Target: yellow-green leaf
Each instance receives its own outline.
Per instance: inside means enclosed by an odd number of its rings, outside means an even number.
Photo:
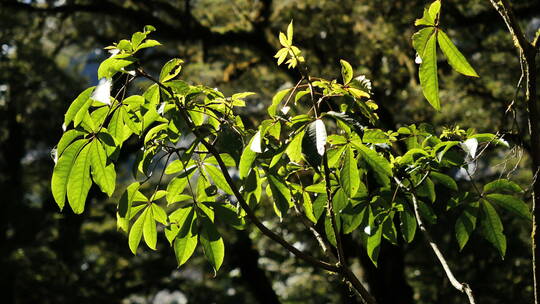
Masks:
[[[464,56],[457,48],[443,31],[439,30],[437,35],[438,43],[441,49],[445,55],[450,65],[458,72],[464,75],[474,77],[479,77],[477,73]]]

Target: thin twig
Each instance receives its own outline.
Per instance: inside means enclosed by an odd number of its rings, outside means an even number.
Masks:
[[[434,241],[422,220],[419,212],[419,208],[417,200],[415,194],[411,193],[412,200],[416,219],[419,227],[432,249],[438,259],[444,270],[449,280],[453,287],[467,295],[470,304],[475,304],[475,300],[473,295],[472,290],[468,284],[459,282],[455,277],[452,272],[444,256],[440,250],[438,246]]]

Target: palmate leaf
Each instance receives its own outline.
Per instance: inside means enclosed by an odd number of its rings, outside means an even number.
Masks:
[[[364,160],[371,168],[375,173],[380,183],[385,184],[389,184],[389,177],[392,176],[392,171],[389,162],[385,158],[381,156],[375,151],[367,147],[360,142],[356,140],[351,142],[358,151],[360,155],[360,159]]]
[[[205,168],[207,172],[210,176],[214,183],[216,187],[220,189],[226,193],[230,195],[234,194],[231,188],[227,182],[223,174],[220,169],[211,165],[206,165]]]
[[[120,71],[127,66],[135,62],[137,60],[129,54],[118,54],[107,59],[103,61],[100,65],[98,69],[98,79],[107,78],[112,78],[116,73]]]
[[[200,218],[201,226],[201,230],[199,235],[200,241],[203,247],[205,255],[216,273],[219,269],[223,261],[225,252],[225,248],[223,240],[221,236],[217,230],[213,222],[207,217]]]
[[[509,211],[522,218],[527,220],[531,220],[532,216],[526,203],[519,199],[511,195],[495,193],[485,195],[485,199],[494,204]]]
[[[413,240],[416,232],[417,226],[416,218],[413,212],[409,207],[407,204],[403,204],[403,211],[399,213],[400,219],[400,226],[403,237],[406,242],[409,243]]]
[[[241,179],[245,179],[248,175],[252,168],[253,163],[257,157],[257,153],[251,149],[252,144],[255,138],[255,135],[246,146],[241,156],[239,164],[239,176]]]
[[[503,226],[501,221],[495,209],[489,201],[482,199],[481,204],[484,215],[481,221],[482,233],[487,240],[499,251],[500,255],[504,258],[506,250],[506,238],[503,232]]]
[[[146,211],[145,216],[143,227],[143,235],[145,242],[150,249],[156,250],[157,236],[156,224],[153,213],[153,208],[150,207],[152,206],[148,206]]]
[[[284,214],[288,211],[289,207],[290,207],[291,197],[290,191],[286,184],[282,181],[280,177],[272,174],[268,174],[268,182],[271,190],[274,203],[274,209],[277,215],[282,218]]]
[[[360,181],[359,173],[356,159],[352,150],[349,145],[345,150],[344,160],[343,167],[340,172],[340,181],[344,191],[348,197],[353,197],[357,192],[359,187]]]
[[[99,140],[95,140],[91,142],[90,152],[91,168],[92,176],[94,181],[100,188],[100,189],[110,197],[113,193],[115,188],[116,182],[116,172],[112,163],[107,165],[107,157],[104,148]]]
[[[139,216],[130,229],[128,239],[129,247],[133,254],[136,254],[137,249],[139,245],[143,232],[143,227],[149,208],[145,208],[142,214]]]
[[[446,33],[439,29],[437,36],[438,43],[441,49],[447,58],[448,62],[452,66],[454,70],[464,75],[474,77],[479,77],[473,67],[471,66],[463,55],[452,42],[449,38]]]
[[[92,184],[92,181],[90,175],[91,158],[89,154],[91,145],[87,143],[77,156],[72,167],[67,184],[67,195],[69,204],[75,214],[79,214],[83,212],[87,195]]]
[[[179,225],[179,231],[175,237],[173,245],[177,261],[179,267],[183,265],[192,255],[197,245],[198,241],[197,233],[196,228],[196,222],[197,216],[193,208],[185,208],[187,212],[185,212],[186,216],[182,220],[178,221]]]
[[[66,129],[68,125],[72,122],[76,115],[83,106],[89,99],[95,87],[91,87],[81,92],[83,93],[79,94],[77,98],[73,101],[65,114],[63,126],[64,129]]]
[[[436,43],[437,37],[437,33],[435,30],[429,37],[426,43],[425,47],[423,51],[418,53],[422,60],[419,70],[419,76],[422,89],[424,95],[430,104],[438,111],[440,110],[439,90],[438,81],[437,66]]]
[[[474,229],[475,231],[478,212],[478,208],[479,204],[477,202],[466,207],[458,218],[455,224],[455,229],[456,237],[460,250],[462,250],[468,241]]]
[[[65,204],[67,189],[68,179],[74,163],[76,157],[81,149],[89,140],[81,139],[74,142],[65,149],[62,154],[59,158],[57,163],[54,168],[51,183],[51,188],[55,201],[61,210],[62,210]]]

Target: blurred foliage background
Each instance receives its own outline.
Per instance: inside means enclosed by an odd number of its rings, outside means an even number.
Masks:
[[[379,113],[384,127],[393,128],[413,123],[432,123],[439,129],[456,126],[503,134],[514,148],[486,152],[475,174],[478,182],[501,175],[508,176],[527,190],[526,199],[530,201],[530,171],[522,95],[515,90],[521,73],[517,55],[501,19],[486,0],[443,1],[442,25],[480,75],[479,80],[460,77],[445,64],[440,64],[442,112],[436,113],[422,97],[410,38],[414,30],[413,23],[428,1],[384,0],[186,0],[182,1],[50,0],[1,1],[0,5],[0,287],[4,303],[357,303],[349,290],[336,278],[302,263],[252,229],[245,231],[223,231],[227,253],[225,264],[216,279],[199,251],[182,269],[177,269],[174,254],[165,240],[161,240],[157,251],[146,250],[135,257],[130,253],[125,235],[116,230],[115,211],[121,188],[110,200],[91,190],[87,212],[77,217],[68,209],[59,214],[50,192],[49,182],[53,167],[50,152],[60,137],[63,114],[71,102],[84,88],[97,83],[96,70],[99,62],[109,56],[102,48],[150,24],[158,29],[154,37],[165,45],[143,54],[143,63],[148,70],[158,74],[160,66],[174,56],[188,61],[181,75],[185,80],[217,87],[226,94],[242,91],[253,91],[259,93],[244,113],[248,123],[255,127],[262,118],[273,94],[286,83],[293,84],[299,75],[275,64],[273,56],[279,47],[277,33],[284,30],[292,18],[295,25],[295,43],[304,51],[313,76],[339,77],[339,58],[349,61],[355,69],[373,81],[374,98],[381,107]],[[449,259],[457,277],[471,285],[480,303],[524,303],[532,301],[532,279],[529,240],[530,223],[514,218],[503,218],[508,242],[507,255],[503,261],[486,241],[475,236],[461,253],[452,235],[455,218],[451,213],[430,228]],[[383,245],[378,269],[372,265],[358,242],[360,231],[345,239],[349,260],[381,303],[464,303],[464,296],[452,288],[425,242],[419,237],[410,245]],[[307,250],[317,247],[292,216],[281,222],[271,217],[265,218],[268,225]],[[540,1],[514,0],[515,13],[530,37],[540,27]],[[130,158],[122,159],[125,174],[119,180],[128,182]],[[132,88],[134,94],[146,85],[141,81]]]

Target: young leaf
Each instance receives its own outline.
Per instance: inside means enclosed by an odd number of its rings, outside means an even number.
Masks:
[[[341,72],[343,80],[343,84],[346,85],[352,80],[353,76],[353,71],[352,67],[348,62],[344,60],[340,60],[341,66]]]
[[[412,43],[414,48],[421,59],[423,59],[423,55],[428,41],[430,37],[434,34],[435,29],[432,27],[429,27],[421,29],[412,36]]]
[[[436,20],[440,14],[441,2],[440,0],[435,0],[429,7],[428,12],[430,16],[433,20]]]
[[[483,209],[484,215],[481,222],[482,226],[482,232],[485,237],[489,242],[493,244],[498,251],[503,259],[506,251],[506,240],[505,236],[503,232],[503,226],[501,221],[496,211],[489,201],[485,200],[481,200]]]
[[[65,149],[59,159],[54,168],[51,183],[51,188],[54,199],[61,211],[65,204],[68,180],[71,171],[76,157],[81,149],[88,141],[85,139],[81,139],[74,142]]]
[[[223,239],[210,219],[204,216],[201,220],[201,231],[199,235],[201,243],[203,247],[205,255],[213,267],[216,274],[220,267],[223,261],[225,250]]]
[[[292,46],[293,36],[293,22],[291,19],[291,21],[287,28],[287,40],[290,46],[291,44]]]
[[[153,217],[157,222],[159,222],[164,225],[167,225],[167,215],[165,211],[162,207],[155,203],[151,204],[151,205]]]
[[[353,197],[356,193],[360,184],[360,180],[358,168],[356,158],[355,160],[354,153],[348,145],[345,151],[343,167],[340,173],[340,181],[343,188],[348,197]]]
[[[141,239],[143,232],[143,224],[145,223],[146,215],[148,212],[149,208],[145,208],[143,212],[134,223],[130,230],[128,238],[129,247],[133,254],[136,254],[137,249]]]
[[[147,206],[143,227],[143,234],[145,242],[150,249],[156,250],[157,236],[156,223],[154,219],[153,210],[152,208],[148,207]]]
[[[87,195],[92,183],[90,176],[90,167],[91,161],[89,155],[90,149],[90,145],[86,145],[79,153],[72,167],[67,185],[67,193],[68,201],[74,213],[79,214],[83,212]]]
[[[163,67],[160,73],[159,81],[162,83],[172,79],[177,76],[180,72],[184,61],[180,59],[175,58],[170,60],[163,66]]]
[[[429,36],[424,49],[422,53],[419,54],[422,60],[419,70],[419,76],[422,89],[424,95],[430,104],[438,111],[440,111],[439,89],[438,84],[437,66],[436,45],[436,40],[437,32],[435,32]]]
[[[446,34],[446,33],[439,29],[437,37],[438,43],[441,49],[447,58],[450,65],[458,72],[464,75],[474,77],[479,77],[476,72],[463,55],[452,42]]]
[[[116,173],[113,164],[107,165],[107,157],[104,149],[99,140],[93,140],[91,144],[90,153],[91,164],[91,168],[92,176],[94,181],[100,188],[100,189],[110,197],[113,193],[116,185]]]

